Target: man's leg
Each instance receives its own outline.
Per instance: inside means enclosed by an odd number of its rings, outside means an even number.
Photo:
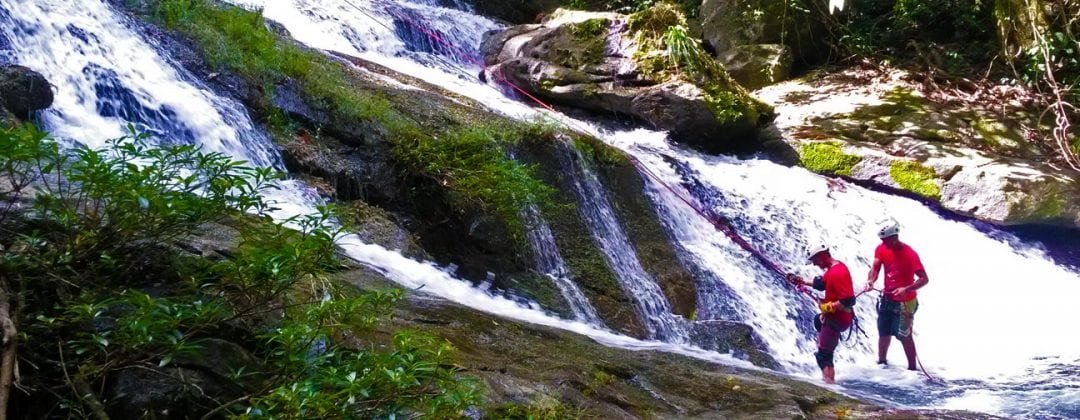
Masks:
[[[903,346],[904,351],[907,359],[908,365],[908,370],[917,370],[916,362],[917,360],[917,356],[916,349],[913,337],[907,336],[899,339]]]
[[[899,318],[896,312],[895,303],[887,300],[883,296],[878,304],[878,315],[877,324],[879,336],[878,347],[878,364],[886,364],[888,351],[891,341],[893,335],[896,335],[899,325]]]
[[[821,326],[818,334],[818,350],[815,354],[817,363],[822,372],[823,381],[827,384],[831,384],[835,383],[835,371],[833,363],[834,352],[839,342],[841,333],[832,322],[821,322]]]
[[[892,336],[890,335],[879,336],[878,349],[878,364],[886,364],[887,360],[887,356],[888,350],[890,346]]]
[[[901,304],[900,323],[897,333],[897,335],[902,344],[908,363],[908,370],[917,370],[917,354],[915,344],[913,338],[913,317],[918,307],[918,303],[916,299]]]

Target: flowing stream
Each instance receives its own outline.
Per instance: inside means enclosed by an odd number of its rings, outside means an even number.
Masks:
[[[855,337],[838,350],[839,391],[913,407],[958,408],[1022,417],[1080,417],[1080,345],[1069,325],[1080,317],[1080,274],[1053,262],[1040,247],[999,231],[944,217],[915,201],[850,186],[844,191],[831,191],[824,179],[801,169],[782,167],[765,161],[703,155],[668,143],[663,133],[647,130],[607,130],[598,122],[575,121],[561,114],[543,113],[505,94],[506,89],[477,81],[476,50],[483,33],[500,25],[469,12],[466,4],[444,9],[435,1],[420,2],[341,0],[232,0],[238,5],[263,8],[265,16],[284,25],[298,41],[319,48],[358,56],[472,98],[514,118],[547,116],[593,133],[640,160],[667,184],[687,190],[696,200],[732,220],[747,237],[780,264],[807,275],[815,273],[801,258],[806,244],[823,240],[850,266],[859,284],[875,245],[874,224],[889,216],[902,223],[901,238],[920,252],[932,282],[920,292],[921,307],[916,318],[916,338],[925,367],[945,383],[930,383],[921,374],[873,365],[875,337]],[[123,135],[128,124],[158,133],[162,142],[192,143],[261,165],[280,167],[280,158],[240,104],[214,94],[170,59],[150,40],[143,39],[132,23],[101,0],[0,0],[0,62],[15,62],[39,70],[55,84],[57,102],[37,118],[57,138],[97,146],[107,139]],[[710,317],[735,319],[752,324],[790,374],[812,380],[816,375],[808,320],[813,307],[653,181],[646,189],[686,264],[696,272],[702,311]],[[639,341],[584,322],[565,320],[484,292],[436,267],[348,236],[339,241],[346,253],[397,282],[493,314],[588,335],[602,344],[624,348],[665,350],[721,363],[750,366],[734,358],[681,344],[681,334],[654,334],[660,341]],[[305,186],[291,182],[277,198],[284,212],[308,212],[318,200]],[[861,297],[857,310],[866,330],[873,336],[873,298]],[[643,309],[655,326],[663,325],[671,310]],[[415,30],[417,23],[456,45],[450,49]],[[597,239],[618,240],[610,231],[598,234],[605,217],[589,221]],[[891,357],[894,366],[902,364],[902,353],[896,345]],[[612,263],[627,277],[635,268]]]

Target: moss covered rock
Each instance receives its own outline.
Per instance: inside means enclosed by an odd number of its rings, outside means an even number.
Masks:
[[[817,143],[803,143],[799,148],[800,165],[814,172],[845,176],[850,176],[854,167],[863,160],[860,156],[845,153],[842,147],[842,143],[830,142],[821,142]]]
[[[890,176],[902,189],[919,195],[926,198],[937,200],[941,198],[940,182],[934,169],[925,166],[915,161],[903,160],[895,160],[890,165]]]
[[[781,117],[775,122],[785,139],[799,150],[801,165],[815,172],[847,177],[937,203],[955,213],[1002,225],[1041,224],[1080,227],[1080,190],[1075,173],[1047,163],[1053,152],[1028,138],[1024,126],[1049,129],[1047,118],[1040,118],[1038,110],[1013,102],[992,107],[978,103],[947,102],[922,93],[919,85],[909,82],[909,75],[900,71],[876,72],[863,69],[847,69],[834,72],[825,72],[761,89],[755,92],[776,105]]]
[[[512,27],[502,32],[489,34],[484,43],[484,53],[493,80],[512,84],[544,99],[579,108],[636,117],[660,129],[668,130],[674,139],[708,152],[741,152],[760,149],[759,127],[773,119],[772,108],[755,99],[732,78],[720,63],[704,52],[697,40],[688,35],[686,20],[677,6],[665,3],[632,15],[557,10],[543,24]]]
[[[693,344],[705,349],[725,353],[729,353],[738,358],[749,361],[755,365],[775,370],[780,370],[780,364],[768,353],[768,347],[751,326],[739,322],[720,320],[696,321],[691,330],[690,340]]]

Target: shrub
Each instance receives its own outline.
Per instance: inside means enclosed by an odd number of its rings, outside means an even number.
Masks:
[[[15,412],[85,417],[110,408],[98,393],[112,376],[129,369],[147,371],[183,383],[184,389],[202,389],[172,366],[178,361],[196,359],[212,339],[242,344],[262,362],[249,362],[234,375],[215,371],[240,395],[175,395],[193,410],[259,417],[362,417],[414,413],[453,417],[479,400],[478,388],[450,364],[451,349],[440,340],[401,333],[390,351],[356,348],[343,338],[378,323],[400,297],[399,291],[357,293],[327,280],[326,273],[339,268],[333,240],[343,231],[335,225],[339,213],[332,208],[274,223],[263,216],[270,207],[261,194],[281,175],[190,146],[150,147],[146,137],[137,133],[112,141],[103,149],[63,149],[38,130],[23,126],[0,130],[0,168],[12,182],[1,194],[6,203],[32,198],[28,211],[9,204],[0,243],[7,251],[0,263],[4,291],[13,291],[14,320],[20,331],[24,399]],[[216,230],[236,230],[238,244],[225,259],[211,260],[180,252],[178,246],[209,224]]]

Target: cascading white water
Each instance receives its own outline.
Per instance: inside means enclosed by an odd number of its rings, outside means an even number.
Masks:
[[[646,131],[607,133],[563,116],[554,116],[593,133],[637,157],[672,185],[689,184],[699,199],[730,219],[771,257],[805,275],[815,273],[801,258],[807,242],[826,241],[851,268],[860,287],[876,242],[872,225],[885,217],[896,217],[905,227],[901,237],[921,252],[932,282],[921,294],[922,307],[916,318],[917,341],[928,368],[950,382],[946,387],[929,387],[919,374],[872,368],[874,355],[873,296],[861,297],[858,313],[871,337],[844,344],[838,352],[841,379],[851,386],[901,403],[920,406],[942,406],[1008,413],[1080,413],[1080,394],[1076,380],[1065,377],[1076,370],[1080,347],[1051,320],[1072,320],[1080,314],[1071,301],[1080,289],[1078,274],[1056,265],[1037,250],[1020,242],[995,239],[1009,236],[999,232],[983,233],[966,223],[947,220],[915,201],[850,186],[845,192],[831,192],[824,179],[799,169],[784,168],[768,162],[705,156],[668,145],[662,133]],[[780,360],[791,369],[811,374],[813,345],[804,324],[810,304],[753,261],[745,252],[713,231],[711,226],[653,184],[649,187],[664,221],[688,259],[708,271],[717,291],[702,290],[703,302],[737,301],[735,312],[757,329]],[[536,114],[463,75],[481,70],[470,65],[449,65],[429,57],[417,60],[415,54],[377,28],[393,19],[390,9],[427,7],[396,2],[359,2],[366,12],[331,22],[305,16],[297,11],[331,3],[338,11],[347,7],[333,1],[290,0],[266,5],[265,15],[307,35],[302,41],[312,46],[356,54],[383,64],[410,63],[393,68],[477,100],[512,117],[531,118]],[[423,26],[490,29],[494,25],[479,17],[455,12],[424,13]],[[341,36],[352,28],[369,28],[371,35],[362,51]],[[474,51],[481,29],[466,37],[439,30],[442,35],[469,51]],[[1025,387],[1039,388],[1034,396],[1017,395]],[[894,348],[891,357],[902,361],[900,348]]]
[[[574,189],[578,197],[579,211],[625,294],[634,301],[639,316],[642,320],[649,338],[676,343],[685,342],[688,337],[687,321],[672,313],[671,306],[656,281],[646,272],[610,203],[606,190],[579,152],[570,146],[559,147],[561,166],[569,175]]]
[[[811,273],[802,258],[806,244],[821,241],[830,245],[834,255],[850,264],[858,286],[863,283],[877,239],[874,225],[888,216],[898,219],[904,227],[900,237],[919,251],[932,281],[920,294],[921,307],[916,317],[917,342],[924,362],[935,375],[953,382],[977,381],[961,393],[957,389],[941,390],[947,406],[1012,413],[1028,411],[1038,398],[1018,398],[1014,394],[1020,384],[1055,383],[1042,393],[1064,399],[1061,413],[1076,409],[1078,395],[1075,380],[1067,385],[1060,383],[1080,359],[1080,346],[1061,334],[1060,325],[1039,320],[1076,319],[1080,310],[1071,300],[1080,294],[1080,276],[1051,262],[1039,250],[1009,241],[993,239],[964,222],[948,221],[916,201],[877,193],[849,185],[844,191],[833,191],[825,181],[800,169],[786,168],[766,162],[704,156],[669,146],[667,142],[633,133],[616,136],[613,143],[630,151],[663,174],[666,167],[665,182],[676,184],[691,178],[703,185],[694,195],[709,197],[717,212],[731,219],[781,264]],[[840,367],[840,380],[869,383],[880,382],[902,389],[925,387],[919,375],[861,367],[874,367],[873,298],[864,297],[859,304],[859,314],[872,337],[843,347],[839,353],[848,367]],[[730,285],[753,310],[752,318],[771,317],[783,296]],[[687,246],[702,260],[725,266],[739,263],[746,254],[726,250],[701,237],[689,240],[700,246]],[[751,322],[771,344],[794,333],[789,322]],[[686,166],[680,174],[660,157],[665,156]],[[891,354],[894,364],[903,365],[902,351],[896,345]],[[767,284],[768,273],[749,267],[761,283]],[[1001,310],[1000,302],[1022,305],[1019,311]],[[702,226],[684,230],[690,239]],[[722,276],[728,283],[738,272]],[[927,402],[914,397],[912,403]]]
[[[526,235],[537,261],[537,269],[551,279],[565,299],[576,319],[591,325],[603,327],[604,323],[585,295],[571,278],[572,274],[568,268],[558,248],[549,226],[535,206],[531,205],[526,210],[526,219],[531,227]]]
[[[1069,331],[1080,310],[1072,301],[1080,289],[1080,278],[1019,241],[996,240],[1007,235],[982,233],[965,223],[948,221],[914,201],[850,187],[844,192],[830,192],[824,180],[799,169],[782,168],[772,163],[705,156],[669,146],[660,134],[642,130],[601,136],[637,157],[669,182],[698,181],[698,198],[733,220],[783,263],[810,274],[799,256],[806,241],[826,240],[860,279],[874,244],[872,222],[889,215],[904,224],[903,238],[921,252],[932,281],[922,292],[916,330],[922,356],[931,371],[949,381],[945,386],[929,386],[917,374],[872,368],[872,347],[864,340],[840,348],[839,376],[844,385],[907,405],[964,408],[1015,415],[1080,416],[1080,396],[1076,376],[1079,345]],[[57,103],[40,117],[48,129],[66,138],[97,146],[103,138],[119,136],[125,122],[140,123],[174,141],[189,141],[264,165],[274,164],[279,157],[264,154],[262,138],[238,105],[209,93],[159,54],[102,1],[0,0],[0,45],[2,60],[25,64],[45,73],[57,87]],[[780,360],[797,370],[812,371],[806,336],[789,317],[788,307],[807,306],[739,250],[666,198],[654,185],[657,206],[682,248],[738,298],[744,320],[753,322]],[[285,24],[303,43],[349,53],[362,52],[341,33],[346,27],[374,36],[360,46],[368,58],[474,98],[514,117],[536,114],[437,60],[407,50],[392,31],[372,30],[377,24],[338,1],[274,0],[265,14]],[[490,313],[585,334],[604,344],[626,348],[665,350],[724,363],[746,365],[729,357],[674,344],[635,340],[577,322],[561,320],[481,291],[435,267],[347,236],[340,243],[350,255],[409,288],[423,286],[425,291]],[[476,34],[496,26],[483,18],[444,9],[431,11],[429,24]],[[311,197],[281,198],[297,212],[310,211]],[[392,19],[387,11],[359,1],[379,19]],[[872,320],[869,299],[859,302],[861,319]],[[480,40],[471,35],[451,39],[471,47]]]
[[[39,116],[42,126],[59,139],[77,141],[92,147],[102,146],[106,140],[127,134],[126,125],[131,124],[138,130],[153,133],[158,140],[171,143],[200,144],[207,151],[226,153],[257,165],[284,168],[265,135],[255,128],[242,105],[214,96],[184,71],[169,64],[169,58],[159,55],[152,46],[129,29],[130,21],[110,9],[103,1],[37,0],[4,0],[0,9],[0,31],[10,44],[7,51],[0,51],[0,61],[12,61],[40,71],[55,87],[55,104]]]

